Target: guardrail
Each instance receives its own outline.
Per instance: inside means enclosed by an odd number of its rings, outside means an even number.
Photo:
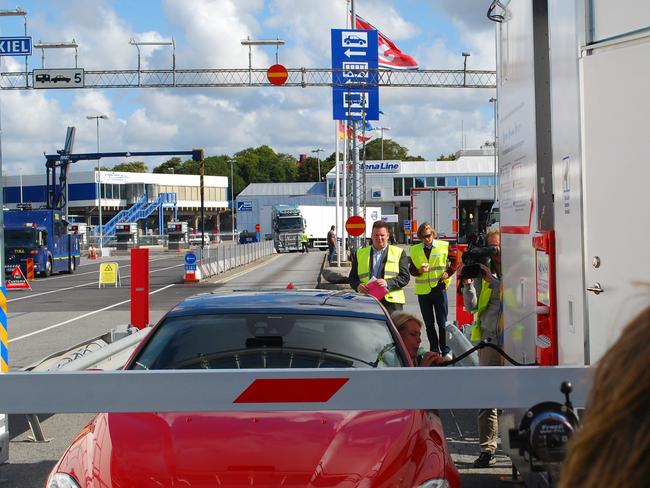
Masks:
[[[243,266],[266,256],[272,255],[275,251],[272,241],[262,241],[262,242],[224,246],[207,247],[200,251],[199,256],[199,267],[203,278],[226,272],[236,267]]]

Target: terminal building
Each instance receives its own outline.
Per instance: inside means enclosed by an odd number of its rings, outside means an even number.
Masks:
[[[487,228],[490,211],[497,198],[498,179],[496,162],[493,148],[488,148],[462,150],[455,153],[456,159],[451,161],[367,161],[365,165],[365,186],[365,199],[367,207],[380,207],[383,218],[391,214],[398,223],[395,228],[397,240],[403,243],[405,238],[401,223],[411,219],[411,190],[421,188],[458,188],[459,235],[461,239],[469,233]],[[327,205],[332,206],[336,205],[335,185],[336,175],[334,167],[327,173],[325,183],[276,183],[250,184],[237,197],[237,221],[239,230],[253,230],[255,222],[264,220],[263,216],[274,204],[305,205]]]
[[[142,234],[159,234],[166,221],[177,220],[187,221],[193,229],[199,229],[201,204],[200,191],[200,177],[196,175],[189,175],[100,171],[71,171],[68,176],[68,215],[75,215],[77,222],[82,222],[92,226],[99,224],[99,206],[101,201],[102,223],[106,224],[121,211],[131,208],[138,203],[147,203],[145,212],[140,214],[138,225]],[[46,174],[4,176],[4,207],[11,209],[18,208],[23,204],[30,204],[34,209],[46,206]],[[204,176],[204,212],[206,232],[220,229],[222,213],[229,209],[228,178],[221,176]],[[101,175],[101,200],[98,196],[98,179]]]

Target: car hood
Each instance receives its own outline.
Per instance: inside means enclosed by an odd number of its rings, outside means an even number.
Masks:
[[[381,411],[275,412],[155,414],[147,413],[123,414],[98,414],[86,427],[73,443],[54,470],[72,474],[83,487],[132,487],[297,486],[329,487],[416,486],[427,479],[445,476],[445,465],[449,460],[439,418],[431,411]]]

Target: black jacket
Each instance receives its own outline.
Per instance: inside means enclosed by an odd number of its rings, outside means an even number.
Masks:
[[[402,251],[399,262],[399,272],[397,276],[393,278],[386,279],[389,291],[403,288],[408,284],[410,279],[409,268],[409,258],[406,251],[403,248]],[[352,254],[352,264],[349,276],[349,283],[352,289],[356,291],[361,282],[359,278],[356,252]],[[383,276],[388,254],[386,250],[380,264],[380,271],[379,276]],[[373,262],[374,248],[371,248],[369,268],[372,276],[373,272],[372,266]]]

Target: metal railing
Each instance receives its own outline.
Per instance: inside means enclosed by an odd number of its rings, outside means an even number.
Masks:
[[[199,264],[203,278],[226,272],[236,267],[243,266],[266,256],[272,255],[275,251],[272,241],[263,241],[255,243],[230,245],[209,247],[199,250]]]

